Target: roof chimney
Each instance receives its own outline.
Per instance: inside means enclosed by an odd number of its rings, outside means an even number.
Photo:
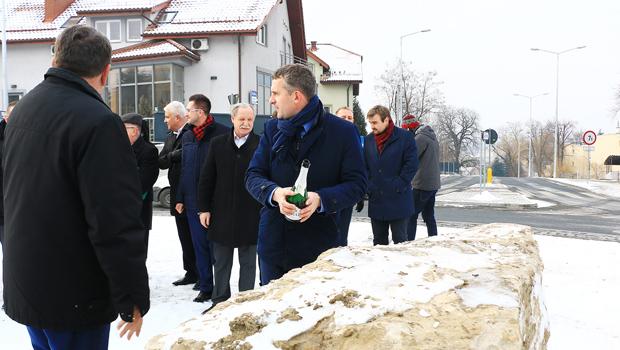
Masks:
[[[44,22],[52,22],[70,6],[75,0],[45,0],[45,9]]]
[[[317,41],[311,41],[311,46],[310,51],[316,51],[318,50],[317,45]]]

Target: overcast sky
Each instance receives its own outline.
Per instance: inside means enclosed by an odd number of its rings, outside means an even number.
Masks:
[[[583,45],[588,47],[560,55],[559,120],[576,120],[580,129],[614,131],[619,119],[612,111],[615,105],[614,94],[620,85],[620,0],[408,0],[359,1],[353,0],[303,0],[306,42],[313,40],[337,45],[363,55],[364,80],[360,92],[360,101],[364,112],[375,104],[383,103],[375,89],[376,81],[387,65],[396,62],[400,53],[400,36],[424,29],[432,29],[427,33],[420,33],[403,39],[403,59],[412,62],[416,71],[436,71],[448,104],[473,109],[480,114],[482,128],[499,128],[509,121],[526,120],[529,116],[529,99],[514,97],[513,93],[532,95],[548,92],[549,95],[534,99],[533,118],[541,121],[554,119],[555,113],[555,55],[529,50],[533,47],[554,51],[561,51]]]

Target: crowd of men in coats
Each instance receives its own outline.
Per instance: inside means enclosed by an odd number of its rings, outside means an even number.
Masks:
[[[439,188],[438,145],[432,129],[407,116],[402,129],[395,126],[386,107],[372,107],[366,116],[372,130],[362,144],[350,109],[344,106],[333,115],[326,111],[316,93],[316,82],[313,73],[301,64],[284,65],[273,74],[270,100],[276,115],[266,123],[262,137],[253,133],[254,111],[250,104],[235,104],[231,110],[232,130],[214,120],[210,100],[202,94],[192,95],[186,105],[175,100],[165,107],[165,120],[170,133],[160,153],[145,137],[146,128],[140,114],[115,115],[100,97],[110,69],[111,45],[106,38],[91,27],[75,26],[64,30],[57,40],[54,60],[43,81],[22,99],[11,114],[11,122],[0,125],[2,131],[5,218],[0,227],[3,252],[4,301],[8,317],[27,326],[34,349],[107,349],[110,323],[120,314],[120,336],[138,335],[150,305],[146,259],[152,216],[152,188],[160,169],[168,169],[174,216],[183,253],[185,275],[173,285],[195,285],[197,303],[211,299],[214,306],[231,297],[230,280],[234,249],[238,250],[240,266],[239,291],[254,289],[258,255],[260,285],[265,285],[293,269],[314,261],[324,250],[345,245],[353,208],[361,212],[366,195],[375,244],[387,244],[390,228],[394,244],[415,238],[417,216],[421,211],[431,236],[437,233],[433,210],[435,194]],[[287,201],[304,159],[313,164],[308,174],[306,207],[300,209]],[[299,211],[300,222],[289,222],[284,216]]]

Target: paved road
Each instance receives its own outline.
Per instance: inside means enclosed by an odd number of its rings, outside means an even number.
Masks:
[[[592,193],[582,188],[556,182],[543,178],[495,178],[495,180],[507,186],[513,191],[522,193],[531,199],[541,200],[555,205],[545,208],[512,210],[508,209],[474,208],[458,208],[450,207],[436,208],[436,218],[442,225],[457,226],[492,223],[511,223],[527,225],[533,227],[536,233],[580,238],[610,240],[620,242],[620,199]],[[442,178],[442,188],[439,194],[445,194],[456,191],[460,191],[479,183],[479,178],[474,176],[449,176]],[[367,204],[361,213],[354,212],[355,220],[364,220],[367,216]],[[169,215],[165,209],[156,207],[154,215]]]
[[[500,223],[511,223],[528,225],[534,228],[536,233],[571,237],[600,239],[620,241],[620,201],[616,198],[595,194],[579,187],[559,183],[543,178],[494,178],[499,182],[509,187],[512,191],[519,192],[532,199],[545,201],[555,205],[545,208],[512,210],[508,209],[474,208],[458,208],[450,207],[436,208],[436,218],[444,225]],[[442,189],[439,194],[444,194],[456,191],[460,191],[479,183],[479,177],[448,176],[442,178]],[[366,208],[362,213],[354,214],[358,217],[367,215]]]

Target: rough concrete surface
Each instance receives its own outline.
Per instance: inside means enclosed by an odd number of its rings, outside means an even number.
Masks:
[[[291,271],[279,280],[257,290],[241,293],[218,305],[208,313],[184,323],[174,330],[151,339],[145,349],[362,349],[545,349],[550,335],[543,298],[541,277],[543,266],[529,227],[519,225],[491,224],[470,229],[458,234],[439,236],[399,245],[378,247],[349,247],[333,249],[322,254],[316,262]]]

